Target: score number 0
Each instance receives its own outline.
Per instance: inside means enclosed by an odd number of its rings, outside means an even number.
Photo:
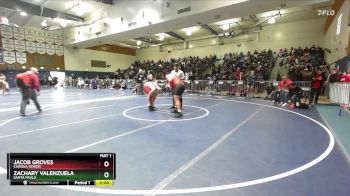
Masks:
[[[107,167],[109,166],[109,162],[107,161],[104,162],[104,167],[108,168]],[[105,178],[108,178],[109,176],[109,172],[105,172],[104,175]]]

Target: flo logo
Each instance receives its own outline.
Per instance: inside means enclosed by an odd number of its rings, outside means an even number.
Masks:
[[[335,15],[335,11],[333,10],[317,10],[318,14],[318,16],[334,16]]]

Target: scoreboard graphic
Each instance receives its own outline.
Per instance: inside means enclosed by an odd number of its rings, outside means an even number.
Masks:
[[[86,185],[105,186],[112,186],[115,180],[116,157],[115,153],[7,153],[7,178],[10,182],[11,185],[77,185],[82,186]]]

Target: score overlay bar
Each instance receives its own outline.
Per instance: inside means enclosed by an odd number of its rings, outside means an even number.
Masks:
[[[10,185],[88,185],[111,186],[116,176],[115,170],[116,164],[115,165],[116,157],[115,153],[7,153],[7,179],[11,181]]]

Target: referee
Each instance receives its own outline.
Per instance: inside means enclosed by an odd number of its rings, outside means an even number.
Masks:
[[[178,77],[182,80],[184,81],[185,80],[185,76],[184,72],[179,68],[181,68],[180,64],[177,63],[174,65],[174,69],[171,71],[170,75],[174,76],[173,77],[177,76]],[[173,106],[169,109],[174,109],[174,111],[176,114],[177,110],[175,106],[174,93],[173,89],[171,92],[172,92],[173,100]],[[180,98],[181,108],[182,106],[182,98]]]

